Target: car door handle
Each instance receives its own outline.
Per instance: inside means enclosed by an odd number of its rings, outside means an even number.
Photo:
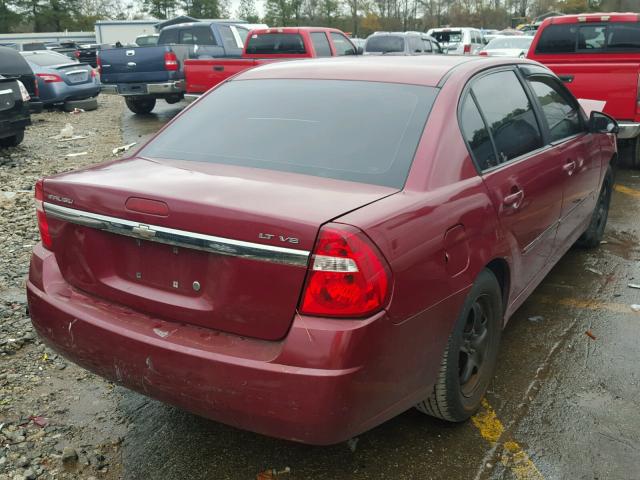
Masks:
[[[216,71],[224,71],[224,66],[220,66],[216,65],[218,66],[213,66],[213,70]]]
[[[524,192],[519,189],[503,198],[503,205],[509,206],[515,209],[519,208],[521,204],[524,197]]]
[[[568,160],[562,167],[565,172],[569,175],[571,175],[575,172],[576,168],[576,162],[571,160]]]
[[[574,79],[574,75],[560,75],[557,77],[565,83],[572,83]]]

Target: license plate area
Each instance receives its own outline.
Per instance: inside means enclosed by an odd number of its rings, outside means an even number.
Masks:
[[[133,84],[129,85],[118,85],[118,92],[123,95],[147,94],[147,86],[144,84]]]

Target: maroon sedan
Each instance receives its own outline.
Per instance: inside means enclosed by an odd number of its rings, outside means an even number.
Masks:
[[[595,248],[603,236],[612,186],[611,161],[616,159],[616,122],[598,112],[587,118],[573,97],[551,71],[530,61],[445,56],[355,58],[278,63],[247,71],[211,91],[176,118],[133,157],[43,179],[36,184],[37,213],[42,242],[34,248],[27,289],[31,316],[38,333],[65,357],[119,384],[218,421],[264,434],[312,444],[333,444],[365,431],[411,407],[446,420],[463,421],[475,412],[493,375],[502,327],[558,260],[574,244]]]

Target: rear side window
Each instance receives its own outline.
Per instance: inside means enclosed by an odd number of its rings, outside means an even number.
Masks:
[[[404,38],[397,36],[380,35],[369,37],[366,42],[365,49],[366,52],[381,53],[404,52]]]
[[[144,148],[141,155],[149,158],[187,160],[275,170],[401,188],[404,184],[426,121],[437,92],[436,88],[422,86],[376,82],[290,79],[265,79],[228,82],[204,97],[183,113],[179,121],[172,123]]]
[[[265,34],[253,34],[248,40],[246,51],[247,54],[306,54],[303,38],[298,34],[270,33]]]
[[[211,29],[209,26],[199,26],[186,29],[180,30],[179,39],[179,44],[196,45],[217,45]]]
[[[423,39],[424,51],[429,53],[432,52],[432,48],[431,43],[429,40],[425,39]]]
[[[340,56],[347,55],[355,55],[356,53],[355,49],[352,43],[343,35],[338,33],[332,32],[331,37],[336,51],[336,55]]]
[[[449,44],[454,43],[458,43],[462,42],[462,32],[458,31],[459,32],[450,32],[443,31],[439,32],[433,32],[431,36],[433,36],[440,44],[445,43]]]
[[[605,48],[606,44],[606,26],[602,25],[585,25],[580,27],[578,33],[578,50],[586,50],[587,52],[595,50],[601,50]]]
[[[219,28],[220,33],[222,37],[224,48],[228,50],[242,48],[238,43],[230,27],[222,24]]]
[[[551,135],[551,141],[557,141],[582,132],[583,130],[579,112],[575,105],[567,99],[565,95],[552,78],[535,78],[528,81],[540,103]]]
[[[421,53],[423,52],[423,48],[421,40],[419,37],[415,37],[411,36],[412,37],[408,37],[408,41],[409,49],[410,53]]]
[[[472,85],[472,91],[487,122],[496,147],[498,158],[498,163],[503,163],[528,153],[543,146],[541,133],[531,104],[522,86],[515,73],[511,71],[504,71],[487,75],[475,81]]]
[[[318,57],[328,57],[333,55],[330,48],[329,42],[324,32],[312,32],[310,35],[313,46]]]
[[[472,95],[468,94],[463,102],[462,107],[460,112],[462,133],[468,145],[472,152],[473,158],[481,171],[498,165],[488,129],[482,118]]]

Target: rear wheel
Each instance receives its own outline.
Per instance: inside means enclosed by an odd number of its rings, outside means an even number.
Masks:
[[[86,111],[90,111],[98,109],[98,104],[97,97],[92,97],[87,99],[77,100],[69,100],[64,103],[64,110],[68,112],[72,112],[77,108]]]
[[[599,196],[590,221],[588,228],[576,242],[576,246],[584,248],[593,248],[599,245],[602,240],[608,217],[609,206],[613,187],[613,175],[611,167],[609,166],[605,175]]]
[[[14,147],[18,145],[23,141],[24,137],[24,130],[23,130],[10,137],[1,138],[0,141],[0,147]]]
[[[450,336],[442,359],[439,374],[430,396],[415,406],[419,411],[448,421],[459,422],[466,420],[477,411],[491,379],[494,373],[502,327],[502,310],[501,289],[495,276],[491,271],[485,269],[478,276],[465,301],[462,311]]]
[[[153,97],[143,96],[126,96],[125,99],[126,104],[130,111],[137,114],[149,114],[154,108],[157,100]]]

